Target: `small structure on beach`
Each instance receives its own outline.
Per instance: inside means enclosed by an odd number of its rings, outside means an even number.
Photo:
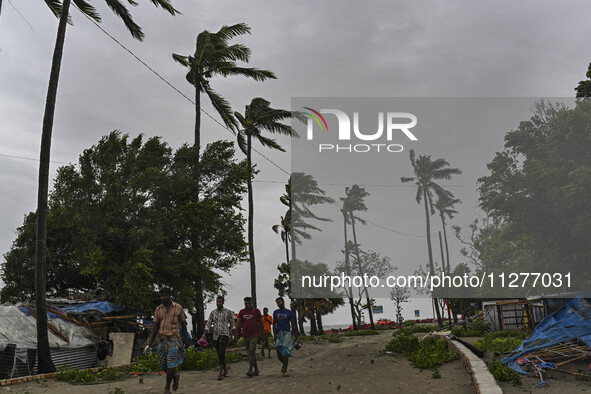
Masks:
[[[37,344],[36,317],[34,309],[28,306],[0,305],[0,379],[31,375],[36,373],[36,352]],[[67,365],[78,368],[87,368],[94,367],[98,364],[97,349],[98,338],[91,330],[75,320],[59,309],[48,307],[48,332],[51,355],[55,366]]]

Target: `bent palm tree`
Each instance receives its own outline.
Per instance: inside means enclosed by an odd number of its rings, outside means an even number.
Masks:
[[[35,270],[35,282],[37,325],[38,368],[39,373],[51,372],[55,370],[50,354],[47,327],[46,302],[46,285],[45,248],[47,229],[49,167],[54,114],[66,30],[66,26],[69,21],[70,0],[63,0],[63,4],[58,0],[44,0],[50,9],[59,19],[56,41],[53,56],[43,120],[40,156],[38,188],[37,223]],[[136,24],[128,10],[120,0],[106,0],[107,4],[123,22],[133,37],[141,41],[144,36],[141,27]],[[80,11],[97,22],[101,21],[100,16],[94,7],[84,0],[72,0]],[[174,16],[178,11],[173,8],[169,0],[149,0],[156,6],[162,8]],[[137,3],[129,1],[132,5]]]
[[[281,122],[294,117],[302,118],[298,113],[280,109],[275,109],[270,106],[270,102],[262,98],[254,98],[249,105],[246,106],[244,115],[237,112],[233,113],[241,127],[238,131],[237,136],[239,147],[246,155],[249,168],[251,172],[251,177],[248,182],[248,201],[249,205],[248,220],[248,237],[250,264],[251,284],[251,296],[253,300],[253,305],[257,306],[256,289],[256,267],[254,249],[254,207],[252,183],[252,178],[254,174],[251,155],[252,151],[252,138],[256,139],[264,146],[284,152],[286,151],[274,140],[263,135],[263,131],[291,136],[298,136],[292,127]]]
[[[259,81],[276,78],[272,71],[253,68],[238,67],[237,61],[248,63],[251,53],[250,49],[241,44],[228,44],[231,39],[238,36],[250,33],[250,28],[244,22],[230,26],[223,25],[218,32],[213,33],[205,30],[197,35],[194,55],[185,56],[173,53],[172,56],[175,61],[188,68],[186,79],[194,88],[195,113],[194,144],[197,148],[197,165],[200,159],[201,133],[201,94],[205,93],[209,98],[214,108],[228,128],[234,130],[238,125],[232,113],[231,107],[228,101],[210,86],[210,80],[217,75],[223,77],[241,75]],[[195,298],[196,310],[192,328],[195,333],[195,337],[201,336],[205,326],[203,287],[202,262],[199,253],[201,242],[197,235],[192,239],[192,247],[195,252],[196,258]],[[201,175],[197,171],[194,175],[198,183]],[[196,203],[199,204],[199,189],[196,194]]]
[[[449,163],[443,158],[432,161],[430,156],[419,155],[417,160],[414,149],[410,149],[410,159],[413,170],[414,177],[401,177],[401,183],[414,182],[417,187],[416,200],[419,205],[423,201],[425,211],[426,225],[426,236],[428,249],[429,269],[431,275],[435,274],[434,268],[432,247],[431,243],[430,216],[434,214],[433,203],[434,192],[439,197],[445,198],[447,192],[434,181],[439,180],[450,180],[452,175],[462,173],[458,168],[449,168]],[[442,326],[442,319],[440,309],[435,297],[435,307],[439,326]]]
[[[356,254],[356,259],[360,273],[358,274],[362,275],[361,261],[357,239],[355,225],[355,218],[354,211],[368,211],[363,199],[369,195],[365,190],[357,185],[353,185],[351,188],[347,187],[345,189],[346,197],[342,198],[344,215],[348,214],[348,219],[352,229],[354,250]],[[366,296],[367,307],[370,320],[371,328],[375,329],[373,318],[372,304],[369,297],[369,293],[367,287],[364,287],[364,292]],[[362,224],[365,224],[364,220],[357,218]]]
[[[439,196],[435,204],[434,203],[434,208],[438,211],[441,219],[444,237],[446,255],[447,269],[448,275],[451,271],[449,256],[448,242],[446,232],[446,222],[445,218],[446,216],[451,220],[458,212],[452,208],[458,203],[462,203],[460,199],[456,199],[452,193],[446,190],[444,196]],[[444,271],[446,266],[443,266]]]

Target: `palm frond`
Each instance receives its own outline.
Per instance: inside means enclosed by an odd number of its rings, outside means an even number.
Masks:
[[[268,70],[264,70],[256,68],[230,67],[225,67],[221,69],[220,68],[219,73],[224,76],[240,75],[254,79],[256,81],[263,81],[267,79],[277,79],[274,73]]]
[[[247,147],[247,143],[244,134],[244,132],[240,130],[240,131],[237,132],[237,142],[241,151],[246,155],[247,155],[248,148]]]
[[[259,134],[254,135],[257,140],[264,146],[284,152],[285,152],[285,149],[283,148],[273,139],[268,138],[263,136]]]
[[[61,12],[62,8],[62,4],[61,1],[57,0],[45,0],[46,5],[47,5],[53,14],[58,18],[60,17]]]
[[[174,8],[169,0],[149,0],[157,7],[161,7],[172,15],[180,14],[180,12]]]
[[[182,65],[186,67],[189,67],[189,63],[188,56],[178,55],[180,54],[173,53],[172,56],[175,61]]]
[[[113,11],[123,22],[129,31],[133,38],[143,42],[144,34],[140,26],[135,23],[129,11],[120,1],[116,0],[105,0],[106,3]]]
[[[211,102],[214,107],[222,119],[225,125],[233,131],[237,129],[238,125],[233,115],[232,110],[228,101],[212,89],[210,88],[208,84],[204,84],[203,87]]]
[[[225,25],[221,27],[219,31],[215,33],[218,37],[224,41],[228,41],[232,38],[239,36],[239,35],[250,34],[250,27],[245,23],[239,23],[234,25],[229,26]]]
[[[83,0],[72,0],[77,7],[78,7],[81,12],[91,18],[97,22],[101,23],[101,18],[96,9],[96,8],[91,5],[90,4]]]

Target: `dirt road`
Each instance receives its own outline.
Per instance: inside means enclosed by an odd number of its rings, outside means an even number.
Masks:
[[[283,394],[290,393],[325,393],[329,392],[350,393],[376,392],[437,393],[473,393],[469,375],[464,369],[460,361],[444,364],[439,368],[442,378],[434,379],[430,370],[421,371],[411,366],[405,357],[382,355],[378,354],[391,338],[391,332],[383,332],[380,336],[346,337],[342,343],[318,343],[304,342],[302,349],[294,352],[295,358],[290,360],[289,377],[282,377],[280,373],[281,365],[276,358],[259,361],[261,376],[250,378],[244,375],[248,368],[246,361],[230,365],[230,376],[222,381],[216,381],[217,371],[184,371],[181,376],[179,394],[198,393],[241,393],[250,392]],[[45,382],[31,382],[24,384],[3,387],[0,392],[23,393],[65,393],[87,394],[96,393],[107,394],[113,392],[118,388],[126,394],[162,393],[164,388],[164,377],[160,376],[144,377],[142,384],[139,378],[127,378],[121,381],[94,385],[73,385],[52,379]]]

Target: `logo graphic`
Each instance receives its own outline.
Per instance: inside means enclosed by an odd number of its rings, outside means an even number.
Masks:
[[[327,123],[323,116],[317,111],[311,108],[307,107],[304,107],[302,108],[307,109],[313,112],[315,114],[306,113],[307,115],[311,117],[317,122],[321,129],[323,129],[323,127],[318,118],[318,117],[321,119],[325,126],[327,131],[328,131],[328,128]],[[316,114],[317,116],[313,115]]]
[[[353,117],[352,121],[348,114],[341,110],[335,109],[321,109],[318,111],[309,107],[302,107],[312,112],[312,113],[305,112],[309,116],[307,124],[307,140],[314,140],[314,120],[321,130],[328,129],[328,124],[322,114],[331,114],[335,116],[338,123],[338,141],[349,141],[354,140],[378,142],[380,139],[388,142],[392,141],[398,135],[403,134],[411,141],[417,141],[416,136],[409,130],[417,125],[417,117],[413,114],[405,112],[377,112],[378,123],[378,127],[377,131],[360,130],[359,112],[353,112]],[[393,144],[373,143],[371,144],[338,145],[330,144],[319,144],[319,152],[332,150],[336,152],[342,151],[355,152],[383,151],[394,152],[401,152],[405,148],[399,144]]]

